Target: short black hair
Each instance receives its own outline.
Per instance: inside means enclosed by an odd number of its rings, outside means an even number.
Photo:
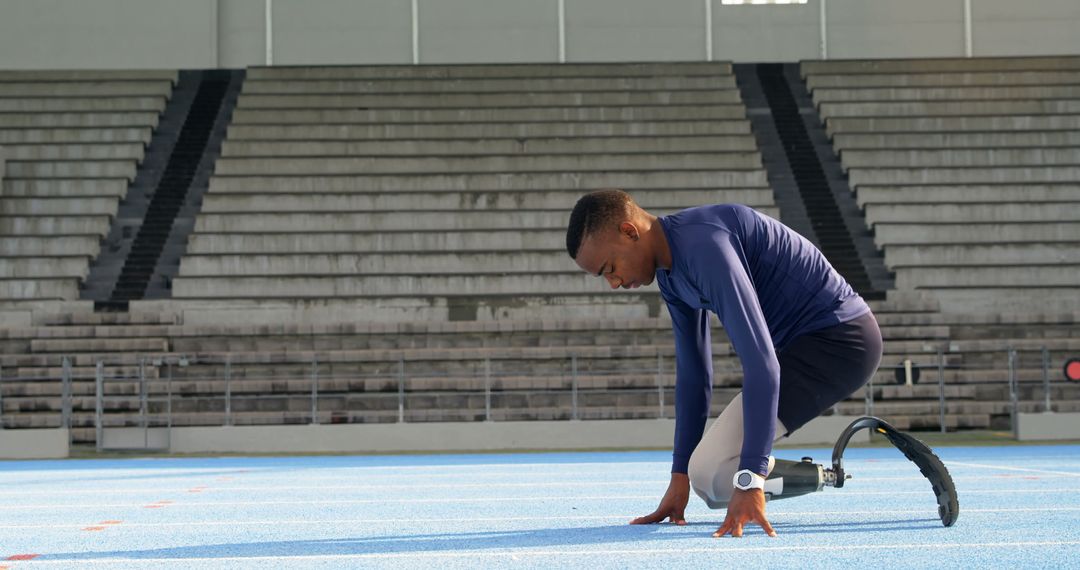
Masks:
[[[570,216],[567,233],[566,242],[567,250],[571,258],[576,259],[582,242],[590,235],[599,229],[617,223],[621,217],[627,214],[634,202],[630,195],[620,189],[605,189],[592,192],[579,199]]]

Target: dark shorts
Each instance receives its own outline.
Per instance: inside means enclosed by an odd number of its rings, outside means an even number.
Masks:
[[[880,329],[873,314],[868,313],[848,322],[804,334],[795,339],[777,355],[780,367],[780,380],[778,417],[790,433],[849,396],[869,381],[876,371],[881,361],[883,347]]]

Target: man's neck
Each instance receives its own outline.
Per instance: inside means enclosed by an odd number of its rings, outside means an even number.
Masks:
[[[646,232],[653,255],[655,269],[670,270],[672,265],[671,252],[662,226],[658,217],[647,214],[647,222],[649,225]]]

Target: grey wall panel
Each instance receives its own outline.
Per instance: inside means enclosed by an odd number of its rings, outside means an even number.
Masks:
[[[820,57],[820,0],[811,0],[808,4],[798,5],[764,6],[724,5],[718,0],[713,0],[713,46],[714,59],[742,62],[787,62],[803,59],[816,59]]]
[[[1021,2],[1010,0],[973,0],[972,12],[974,56],[1041,55],[1080,54],[1080,0],[1028,0]]]
[[[557,0],[424,0],[419,3],[420,63],[545,62],[558,61],[558,17]]]
[[[265,61],[265,0],[218,0],[219,23],[218,28],[218,66],[226,68],[241,68],[253,65],[263,65]]]
[[[828,57],[832,59],[871,58],[943,57],[962,57],[964,53],[963,20],[963,0],[829,0],[827,4],[828,46]]]
[[[566,44],[568,62],[603,61],[638,61],[705,60],[705,9],[702,0],[668,0],[661,2],[650,0],[566,0]]]
[[[0,5],[0,69],[149,68],[214,67],[217,63],[216,0],[93,0],[4,0]]]
[[[412,63],[412,36],[411,3],[407,0],[366,0],[360,3],[353,0],[273,0],[273,61],[274,65],[397,63]]]

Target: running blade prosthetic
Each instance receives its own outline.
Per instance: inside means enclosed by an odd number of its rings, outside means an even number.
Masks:
[[[842,487],[847,477],[844,471],[842,456],[852,436],[861,429],[872,429],[883,435],[911,461],[916,464],[921,472],[930,482],[938,503],[938,513],[945,527],[954,525],[959,513],[958,499],[954,483],[946,467],[930,448],[916,438],[899,431],[883,420],[869,415],[856,420],[847,427],[835,444],[832,457],[834,480],[829,482],[836,488]]]

